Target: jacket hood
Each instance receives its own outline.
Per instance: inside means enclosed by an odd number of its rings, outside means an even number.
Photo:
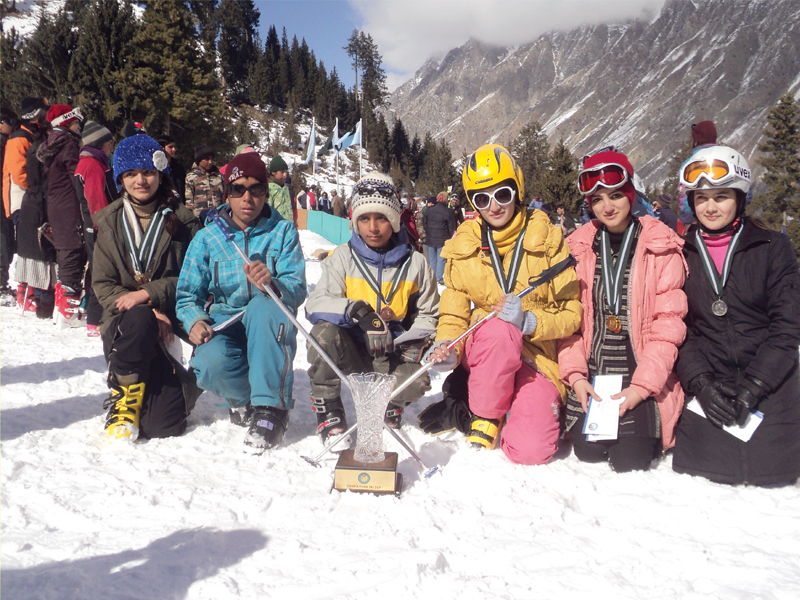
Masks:
[[[638,218],[642,228],[639,238],[650,252],[657,255],[676,249],[682,249],[685,241],[675,232],[655,218],[648,216],[643,216]],[[590,222],[580,227],[568,237],[568,243],[574,254],[581,255],[586,252],[593,252],[592,247],[597,232],[602,226],[602,222],[593,218]]]
[[[77,135],[69,131],[61,129],[55,129],[49,135],[45,141],[39,148],[36,153],[37,158],[40,162],[45,163],[49,162],[53,157],[59,153],[64,146],[71,142],[78,146],[80,138]]]
[[[350,242],[353,248],[364,260],[369,265],[377,268],[382,267],[393,267],[403,261],[409,254],[411,250],[409,244],[407,233],[404,228],[400,228],[399,232],[393,235],[394,246],[385,252],[381,252],[371,249],[358,234],[354,227]]]

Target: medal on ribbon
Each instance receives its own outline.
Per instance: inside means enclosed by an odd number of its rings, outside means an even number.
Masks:
[[[524,253],[523,248],[524,239],[527,228],[527,222],[528,216],[526,215],[525,224],[520,232],[514,247],[510,262],[508,274],[505,274],[503,268],[503,259],[500,254],[494,241],[491,230],[488,233],[488,243],[490,254],[491,263],[497,280],[504,294],[507,295],[513,294],[516,280]]]
[[[632,219],[625,231],[618,257],[614,262],[608,231],[605,227],[600,231],[601,243],[601,261],[603,285],[606,301],[612,314],[606,319],[606,326],[611,333],[619,334],[622,330],[622,322],[619,316],[621,303],[622,291],[625,270],[628,263],[635,231],[635,221]]]
[[[706,275],[717,298],[711,305],[711,310],[714,315],[718,317],[722,317],[726,315],[728,311],[727,303],[722,298],[724,288],[728,280],[735,250],[744,227],[739,225],[738,231],[733,235],[729,244],[723,264],[722,274],[719,274],[699,229],[695,233],[696,242]]]
[[[409,270],[413,254],[413,250],[409,249],[409,254],[403,263],[397,267],[388,295],[384,295],[378,282],[363,259],[356,251],[351,242],[347,242],[350,249],[351,255],[357,268],[360,272],[372,290],[376,293],[378,305],[382,304],[384,305],[379,314],[386,323],[397,318],[396,313],[389,306],[393,299],[399,289],[401,283],[405,278]]]

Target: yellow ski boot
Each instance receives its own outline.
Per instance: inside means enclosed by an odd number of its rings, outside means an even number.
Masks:
[[[119,376],[111,375],[108,380],[112,390],[111,395],[104,403],[103,408],[108,410],[105,429],[109,442],[121,440],[135,441],[139,435],[139,425],[145,389],[145,384],[138,382],[138,374]]]
[[[479,448],[492,449],[496,446],[499,435],[504,420],[504,416],[497,419],[487,419],[474,415],[469,430],[466,435],[466,440],[474,447]]]

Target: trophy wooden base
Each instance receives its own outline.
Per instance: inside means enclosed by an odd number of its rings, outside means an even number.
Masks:
[[[341,453],[335,468],[333,489],[341,491],[365,492],[376,494],[391,494],[400,495],[402,482],[402,475],[397,472],[398,453],[392,452],[386,452],[384,461],[377,463],[362,463],[354,459],[354,450],[348,449]]]

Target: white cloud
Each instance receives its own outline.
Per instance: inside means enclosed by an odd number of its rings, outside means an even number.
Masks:
[[[503,46],[511,46],[529,43],[550,30],[569,30],[584,24],[607,22],[622,22],[629,19],[654,17],[659,11],[666,0],[348,0],[363,19],[362,29],[372,35],[383,57],[390,90],[405,82],[430,56],[440,56],[453,48],[460,46],[471,37],[486,43]]]

